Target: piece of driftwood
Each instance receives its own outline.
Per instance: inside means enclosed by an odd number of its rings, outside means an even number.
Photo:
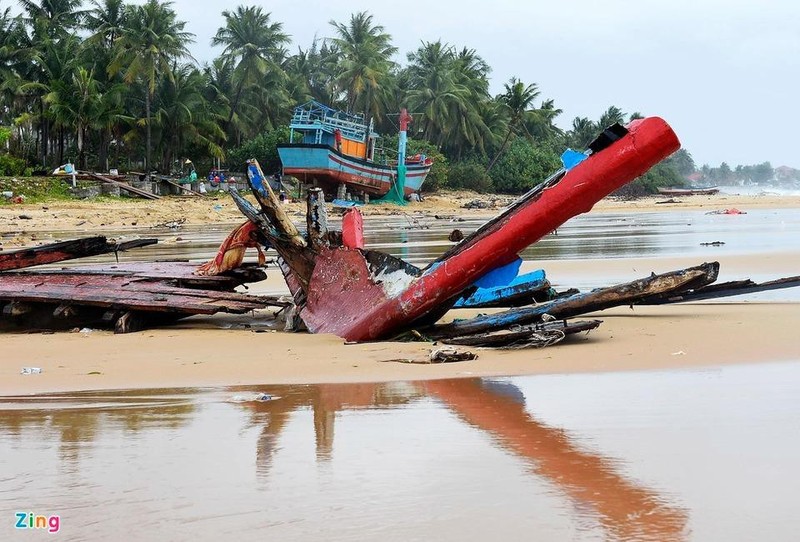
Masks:
[[[127,250],[138,247],[150,245],[157,243],[157,239],[139,239],[120,243],[108,242],[105,236],[97,236],[67,241],[14,251],[0,253],[0,271],[14,270],[73,259]]]
[[[81,172],[96,180],[119,187],[122,190],[147,199],[156,200],[160,199],[160,196],[132,186],[95,173],[89,172]]]
[[[472,352],[466,351],[459,351],[453,347],[441,347],[431,351],[427,358],[423,359],[407,358],[398,358],[383,360],[380,362],[393,362],[411,364],[430,364],[449,363],[474,360],[479,357]]]
[[[545,313],[559,320],[622,305],[632,304],[646,298],[667,297],[674,294],[701,287],[714,281],[718,275],[719,262],[712,262],[685,269],[648,277],[627,283],[562,298],[537,306],[514,309],[461,321],[437,325],[419,330],[423,335],[436,339],[486,333],[509,328],[515,325],[523,325],[539,322]]]
[[[164,176],[160,176],[157,178],[159,182],[163,182],[169,185],[177,188],[181,190],[180,194],[186,193],[186,194],[199,197],[206,197],[206,194],[193,190],[190,185],[177,183],[172,180]]]
[[[598,327],[602,322],[601,320],[571,321],[564,320],[523,326],[512,326],[511,328],[485,333],[446,338],[442,342],[455,345],[509,348],[540,348],[557,344],[569,335],[592,330]]]
[[[272,210],[271,205],[281,205],[275,197],[270,198],[262,195],[254,187],[252,191],[261,206],[261,210],[257,209],[233,187],[229,192],[240,211],[251,221],[258,226],[260,232],[269,243],[276,251],[286,264],[285,270],[282,269],[285,277],[288,272],[293,276],[292,280],[304,294],[307,294],[309,282],[315,266],[315,252],[310,249],[281,207]],[[267,183],[263,185],[264,189],[271,191]],[[278,216],[273,223],[270,215]],[[287,230],[286,222],[293,225]],[[270,209],[269,214],[263,209]]]
[[[648,298],[637,303],[644,305],[655,305],[715,299],[768,291],[794,287],[800,287],[800,276],[793,276],[760,283],[756,283],[749,279],[708,285],[691,291],[668,296],[662,296],[652,299]]]

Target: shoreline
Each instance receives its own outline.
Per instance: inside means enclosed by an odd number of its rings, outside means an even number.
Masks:
[[[202,199],[172,196],[160,200],[120,199],[57,201],[35,204],[0,204],[0,248],[11,248],[39,242],[49,242],[39,233],[68,232],[95,234],[103,228],[110,230],[138,230],[155,227],[180,220],[184,226],[198,226],[216,224],[235,226],[246,220],[228,195],[219,195]],[[591,213],[621,213],[664,212],[705,210],[710,211],[736,208],[745,212],[750,209],[775,209],[800,208],[800,196],[718,195],[711,196],[692,196],[676,198],[679,203],[659,204],[669,198],[654,196],[633,200],[603,199],[594,206]],[[491,219],[517,198],[511,196],[460,192],[447,192],[426,197],[425,201],[401,207],[389,205],[369,205],[360,207],[366,220],[389,216],[418,216],[431,218],[455,215],[467,219]],[[304,222],[305,205],[302,201],[285,204],[288,214],[297,222]],[[487,203],[495,202],[495,207],[482,209],[467,209],[462,206],[476,199]]]

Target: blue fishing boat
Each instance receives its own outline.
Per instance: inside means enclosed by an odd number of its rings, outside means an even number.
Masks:
[[[405,133],[410,117],[405,111],[401,114],[401,135],[397,161],[376,158],[376,141],[379,136],[373,129],[373,122],[366,123],[362,115],[355,115],[336,110],[316,101],[311,101],[295,108],[290,125],[293,143],[278,145],[278,151],[283,167],[283,173],[298,178],[304,183],[320,187],[330,194],[342,195],[341,187],[353,195],[377,197],[385,196],[394,189],[401,198],[419,191],[432,165],[432,160],[424,155],[405,157]],[[301,141],[295,142],[296,134],[302,136]]]

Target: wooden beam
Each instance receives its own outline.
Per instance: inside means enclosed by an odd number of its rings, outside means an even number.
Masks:
[[[11,252],[0,253],[0,271],[14,270],[73,259],[100,255],[108,253],[128,250],[134,248],[156,244],[158,239],[139,239],[118,243],[108,243],[105,236],[96,236],[45,245],[37,247],[23,249]]]
[[[461,321],[438,325],[418,330],[422,335],[435,339],[440,339],[496,331],[516,325],[524,325],[539,322],[545,313],[559,320],[622,305],[634,304],[641,300],[658,296],[666,297],[711,283],[718,277],[719,265],[717,261],[685,269],[657,275],[622,284],[558,299],[546,304],[505,311]]]
[[[144,198],[154,200],[160,199],[160,196],[132,186],[125,183],[119,182],[92,172],[80,172],[81,174],[85,174],[92,178],[107,184],[118,186],[121,189]]]

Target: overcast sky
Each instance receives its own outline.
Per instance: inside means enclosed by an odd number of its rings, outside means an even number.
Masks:
[[[773,166],[786,165],[800,168],[800,105],[800,0],[563,0],[559,1],[491,0],[364,1],[273,0],[247,3],[261,5],[292,37],[294,50],[309,47],[315,35],[328,38],[332,33],[329,20],[346,22],[354,11],[367,11],[388,30],[400,52],[396,60],[406,64],[406,53],[414,50],[424,41],[442,40],[456,46],[474,48],[492,68],[491,91],[496,95],[512,75],[539,86],[542,98],[554,98],[557,106],[565,111],[556,123],[565,129],[577,115],[596,119],[612,104],[629,113],[636,111],[668,120],[699,166],[705,163],[753,164],[769,160]],[[238,3],[209,0],[175,0],[174,6],[180,18],[188,22],[187,29],[198,36],[191,49],[198,61],[208,61],[219,53],[210,47],[209,40],[222,23],[221,10],[234,8]]]

